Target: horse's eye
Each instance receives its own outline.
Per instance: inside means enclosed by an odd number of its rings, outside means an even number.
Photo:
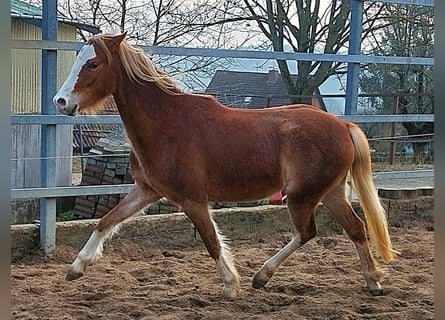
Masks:
[[[88,68],[91,69],[96,69],[98,67],[98,63],[94,62],[90,62],[88,65]]]

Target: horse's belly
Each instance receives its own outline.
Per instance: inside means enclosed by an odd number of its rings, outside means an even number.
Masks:
[[[262,199],[267,197],[282,189],[283,185],[279,175],[271,175],[267,173],[256,172],[254,175],[244,176],[241,172],[237,175],[231,175],[210,180],[208,186],[208,197],[210,201],[248,201]]]

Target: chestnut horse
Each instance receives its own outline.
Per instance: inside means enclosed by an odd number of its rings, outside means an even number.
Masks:
[[[69,75],[54,98],[54,102],[60,112],[67,115],[74,115],[79,111],[93,110],[101,105],[103,101],[113,95],[132,147],[130,162],[135,185],[125,198],[98,222],[92,234],[69,269],[65,279],[73,280],[82,276],[88,266],[102,255],[103,241],[111,235],[118,225],[148,205],[164,197],[181,207],[199,232],[210,256],[214,259],[222,278],[224,296],[234,298],[240,287],[240,280],[227,244],[209,213],[208,201],[244,201],[265,198],[280,190],[285,190],[291,220],[295,228],[292,240],[262,266],[253,278],[253,288],[261,288],[269,281],[276,270],[292,253],[316,235],[314,210],[321,201],[344,229],[356,246],[367,285],[372,294],[382,294],[382,274],[370,251],[364,222],[356,215],[345,195],[346,179],[349,172],[365,214],[369,236],[377,252],[385,262],[393,260],[395,251],[392,247],[385,215],[372,180],[370,153],[367,138],[357,125],[347,122],[309,105],[294,105],[257,110],[236,109],[224,106],[210,96],[186,93],[180,90],[171,77],[157,68],[141,49],[128,43],[123,35],[100,34],[93,36],[80,51]]]

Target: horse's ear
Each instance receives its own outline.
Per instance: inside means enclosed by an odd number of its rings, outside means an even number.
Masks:
[[[115,43],[119,45],[126,37],[127,33],[127,31],[126,31],[121,34],[114,36],[114,39],[113,39]]]
[[[115,35],[109,35],[109,36],[104,38],[104,42],[105,42],[110,52],[115,52],[119,47],[121,43],[125,38],[127,33],[125,31],[124,33]]]

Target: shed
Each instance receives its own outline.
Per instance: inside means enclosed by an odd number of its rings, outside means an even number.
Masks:
[[[11,104],[11,114],[39,114],[41,110],[41,49],[12,49],[12,81]],[[40,186],[40,125],[13,125],[11,129],[12,138],[11,153],[12,160],[11,169],[11,188],[36,187]],[[18,40],[42,40],[42,9],[19,0],[11,0],[11,39]],[[73,130],[72,125],[58,126],[56,143],[58,155],[57,166],[58,173],[57,184],[61,186],[71,185],[72,177],[72,162],[71,158],[72,152]],[[97,27],[81,23],[59,15],[58,20],[58,41],[76,41],[76,29],[79,28],[94,33],[101,31]],[[57,64],[57,86],[61,85],[71,68],[76,56],[76,52],[68,51],[58,51]]]

